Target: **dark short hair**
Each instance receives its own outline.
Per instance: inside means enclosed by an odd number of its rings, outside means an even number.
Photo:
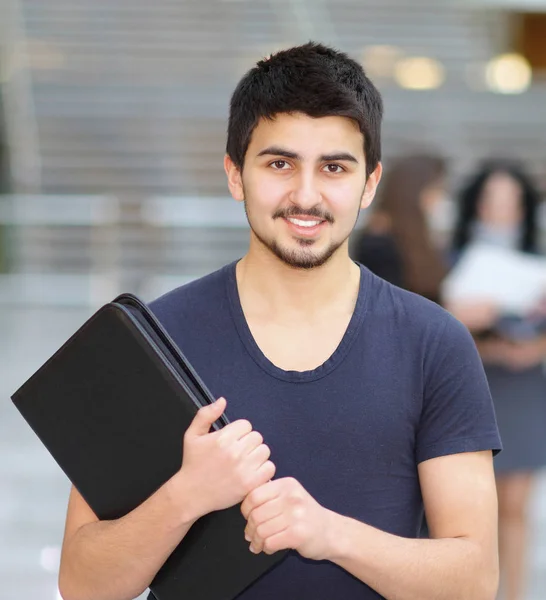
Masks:
[[[381,95],[366,75],[361,65],[344,53],[314,42],[281,51],[259,62],[240,81],[231,97],[226,152],[241,171],[252,133],[261,118],[271,119],[282,113],[303,113],[314,118],[333,116],[348,117],[357,123],[364,137],[364,149],[367,175],[372,174],[381,158],[381,125],[383,106]]]
[[[541,198],[539,190],[530,176],[518,162],[501,159],[492,159],[483,163],[478,170],[468,180],[459,194],[458,218],[454,229],[452,246],[455,251],[462,251],[471,240],[471,229],[472,225],[478,217],[478,205],[481,199],[484,187],[491,176],[497,173],[503,173],[508,175],[518,182],[522,190],[523,218],[519,243],[519,249],[525,252],[534,253],[538,251],[538,218],[537,211]]]

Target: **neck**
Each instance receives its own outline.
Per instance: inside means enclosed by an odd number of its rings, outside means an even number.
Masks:
[[[484,242],[498,246],[511,249],[515,249],[518,247],[521,236],[520,231],[518,227],[494,227],[477,222],[472,225],[472,237],[474,241]]]
[[[251,251],[238,263],[236,272],[239,293],[245,312],[265,317],[293,318],[303,318],[307,320],[318,317],[333,310],[352,313],[358,296],[360,277],[360,268],[349,258],[348,249],[344,244],[323,266],[307,270],[294,268],[287,265],[269,251]]]

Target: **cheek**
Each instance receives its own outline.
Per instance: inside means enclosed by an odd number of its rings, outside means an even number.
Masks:
[[[274,212],[278,207],[283,197],[284,192],[282,186],[279,181],[275,181],[274,178],[256,177],[247,177],[244,182],[245,192],[245,197],[250,208],[259,207],[260,211],[269,211]]]
[[[523,219],[523,213],[522,208],[519,202],[508,202],[506,208],[505,216],[507,224],[515,226],[519,226]]]
[[[356,213],[358,213],[360,207],[362,196],[362,190],[355,190],[354,186],[345,185],[338,186],[327,195],[327,202],[331,211],[333,211],[338,218],[342,218],[345,217],[353,219]]]

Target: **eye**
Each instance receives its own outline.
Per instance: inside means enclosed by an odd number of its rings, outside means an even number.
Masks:
[[[287,170],[288,167],[289,169],[289,164],[287,161],[283,160],[277,160],[270,164],[275,170]]]
[[[339,165],[334,163],[329,164],[325,165],[324,170],[328,173],[335,174],[340,173],[345,171],[345,169]]]

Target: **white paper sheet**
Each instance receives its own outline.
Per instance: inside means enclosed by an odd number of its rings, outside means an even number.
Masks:
[[[476,243],[468,247],[457,264],[444,281],[442,287],[443,298],[448,301],[468,301],[493,300],[504,312],[523,315],[534,308],[546,294],[546,259],[517,251],[497,247],[482,243]]]

